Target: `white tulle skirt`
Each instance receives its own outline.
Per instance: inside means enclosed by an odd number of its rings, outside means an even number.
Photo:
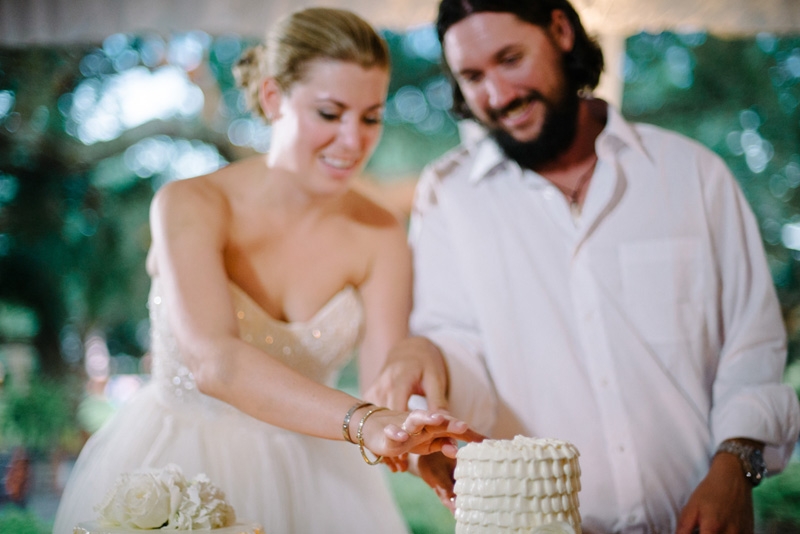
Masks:
[[[146,386],[88,441],[74,466],[58,508],[54,534],[72,534],[74,525],[97,518],[94,507],[101,501],[119,474],[144,467],[158,468],[170,463],[179,465],[188,479],[201,472],[207,474],[211,481],[225,492],[239,520],[262,523],[265,534],[315,533],[382,534],[407,532],[384,478],[388,472],[384,467],[365,465],[356,446],[347,443],[304,436],[268,425],[232,409],[209,413],[198,409],[166,407],[151,384]]]

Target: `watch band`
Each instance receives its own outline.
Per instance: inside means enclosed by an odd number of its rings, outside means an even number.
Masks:
[[[736,455],[740,460],[743,470],[745,476],[753,486],[757,486],[766,475],[767,471],[763,458],[761,448],[734,440],[725,440],[719,446],[716,452],[727,452]]]

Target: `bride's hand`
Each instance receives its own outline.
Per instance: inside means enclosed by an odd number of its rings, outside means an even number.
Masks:
[[[403,423],[398,427],[390,424],[383,430],[388,437],[402,443],[407,443],[414,438],[428,438],[408,452],[419,454],[428,454],[434,452],[441,452],[449,457],[454,458],[458,449],[456,439],[464,441],[476,441],[484,438],[470,429],[466,423],[457,419],[442,411],[433,412],[425,410],[413,410],[408,415]]]
[[[402,456],[407,453],[426,454],[440,452],[453,459],[458,451],[457,440],[468,441],[480,441],[484,437],[469,428],[467,424],[445,413],[420,410],[415,410],[409,413],[382,410],[373,414],[365,423],[364,434],[364,445],[375,454],[387,457],[402,457],[391,461],[390,466],[404,471]]]

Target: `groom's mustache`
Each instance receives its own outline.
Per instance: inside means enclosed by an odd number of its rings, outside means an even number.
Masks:
[[[487,108],[487,114],[493,122],[497,122],[505,115],[514,109],[536,101],[540,101],[548,105],[547,101],[539,91],[533,90],[524,96],[516,98],[501,108]]]

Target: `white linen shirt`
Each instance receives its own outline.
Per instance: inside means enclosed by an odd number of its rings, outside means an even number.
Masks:
[[[609,105],[607,125],[595,143],[598,159],[579,222],[574,222],[564,196],[545,178],[508,160],[490,138],[456,149],[425,169],[418,185],[410,231],[416,269],[411,331],[429,338],[441,348],[449,366],[451,411],[491,437],[510,438],[517,434],[565,439],[579,448],[583,488],[579,495],[585,532],[674,532],[679,511],[707,472],[716,445],[730,437],[748,437],[768,443],[765,455],[772,472],[785,466],[800,432],[800,410],[794,389],[780,383],[786,360],[785,330],[756,222],[734,178],[718,156],[687,138],[649,125],[629,124]]]

